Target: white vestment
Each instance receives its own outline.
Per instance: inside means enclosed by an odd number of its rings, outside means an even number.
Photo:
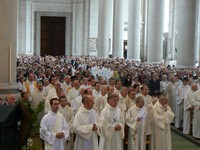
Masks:
[[[173,120],[175,115],[174,114],[169,106],[167,106],[167,110],[166,112],[158,100],[155,105],[152,106],[153,124],[153,150],[172,150],[171,137],[170,124]]]
[[[177,88],[177,84],[175,83],[169,82],[166,88],[165,92],[168,98],[168,103],[174,113],[176,112],[176,100]]]
[[[185,95],[189,87],[188,85],[184,86],[183,84],[180,84],[177,89],[177,93],[176,104],[176,111],[175,116],[176,114],[175,119],[175,127],[178,128],[182,127],[183,115],[183,107]]]
[[[50,104],[50,100],[53,98],[60,98],[58,96],[55,88],[54,88],[50,90],[46,98],[45,103],[45,112],[48,113],[51,109]]]
[[[82,97],[83,99],[82,95],[80,95],[76,98],[74,98],[76,99],[72,101],[72,107],[74,111],[74,114],[76,114],[80,106],[82,106]]]
[[[74,118],[72,125],[73,126],[73,130],[76,134],[76,139],[74,145],[74,150],[99,150],[98,142],[98,138],[97,135],[100,135],[100,128],[102,127],[102,123],[98,115],[95,110],[92,109],[90,110],[85,109],[85,107],[82,107],[77,113]],[[97,124],[96,125],[98,129],[97,131],[93,131],[93,124]]]
[[[73,86],[73,88],[69,90],[67,97],[68,102],[72,105],[72,104],[76,97],[77,98],[78,97],[80,93],[79,92],[80,87],[79,89],[75,89]]]
[[[191,88],[189,88],[186,93],[186,95],[184,101],[184,107],[183,122],[183,133],[186,134],[190,134],[191,126],[191,122],[190,109],[192,106],[192,102],[191,102],[194,98],[195,94],[195,90],[194,92]]]
[[[45,142],[45,150],[64,150],[64,143],[67,139],[69,135],[68,126],[62,114],[58,113],[60,112],[55,113],[51,111],[43,117],[41,121],[40,128],[40,138],[44,140]],[[60,138],[56,138],[56,133],[59,133],[57,132],[62,132],[64,133],[64,137],[59,139]]]
[[[48,94],[50,90],[56,88],[51,84],[50,84],[44,88],[46,96],[47,94],[48,96]]]
[[[31,103],[34,108],[38,106],[37,105],[41,102],[39,101],[45,101],[46,97],[45,91],[44,90],[40,91],[37,89],[35,89],[33,93],[31,95],[32,100]]]
[[[103,122],[102,135],[100,138],[100,150],[123,150],[123,146],[124,130],[124,117],[120,109],[121,108],[116,107],[114,108],[112,107],[108,104],[102,111],[100,116]],[[115,130],[115,126],[119,124],[121,126],[121,130],[117,131]]]
[[[129,127],[128,140],[128,150],[146,150],[146,136],[148,133],[148,126],[149,126],[147,118],[147,111],[146,107],[140,108],[139,108],[135,105],[134,105],[127,111],[126,116],[126,123]],[[139,121],[137,121],[137,119],[138,117],[140,117],[143,119]]]
[[[59,108],[58,112],[61,112],[59,113],[63,114],[64,117],[67,123],[69,123],[71,121],[74,115],[74,112],[72,108],[67,105],[65,107],[59,106]],[[72,129],[71,129],[69,124],[68,125],[70,133],[70,135],[67,141],[67,142],[64,143],[65,150],[67,149],[68,150],[72,150],[73,148],[74,141],[73,140],[73,133]]]
[[[200,138],[200,88],[199,90],[195,92],[195,96],[193,100],[192,101],[192,105],[194,106],[194,110],[193,123],[193,129],[192,127],[193,131],[193,137],[198,138]]]
[[[68,84],[65,82],[63,83],[61,88],[62,88],[64,92],[66,97],[67,97],[69,87],[70,88],[71,88],[71,84]]]
[[[93,88],[92,95],[95,97],[93,98],[98,98],[96,97],[100,96],[101,92],[99,90],[99,92],[94,89]]]

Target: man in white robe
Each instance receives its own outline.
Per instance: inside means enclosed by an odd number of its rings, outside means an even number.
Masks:
[[[174,113],[176,112],[176,99],[177,87],[177,83],[175,82],[176,80],[174,76],[171,76],[169,80],[170,80],[170,81],[167,86],[165,92],[167,96],[169,101],[169,105]]]
[[[184,100],[184,112],[183,116],[184,114],[183,119],[183,133],[186,134],[190,134],[191,132],[191,112],[189,112],[193,109],[192,102],[193,98],[194,100],[195,93],[197,89],[197,85],[196,83],[192,83],[191,87],[188,89]]]
[[[49,112],[42,118],[40,126],[40,138],[44,140],[45,142],[45,150],[64,150],[64,143],[67,139],[69,135],[68,126],[63,115],[58,112],[59,106],[59,100],[56,98],[50,99],[51,111]]]
[[[32,100],[31,103],[34,108],[38,106],[37,105],[41,102],[39,101],[45,101],[46,97],[46,94],[43,88],[43,83],[40,81],[38,81],[37,84],[37,89],[35,89],[33,93],[31,95]]]
[[[69,123],[72,119],[74,116],[74,112],[72,108],[67,105],[67,100],[65,96],[61,96],[60,98],[59,96],[59,100],[60,104],[58,112],[62,114],[63,114],[63,115],[65,119],[68,124],[69,129],[70,133],[70,135],[66,142],[64,144],[65,149],[70,150],[74,149],[73,148],[74,141],[73,140],[73,132],[71,128],[70,127]]]
[[[129,127],[128,140],[128,150],[146,150],[146,135],[148,135],[149,134],[148,127],[151,124],[148,124],[147,115],[147,110],[145,106],[144,108],[144,99],[140,96],[136,98],[136,104],[134,105],[127,111],[126,116],[126,123]]]
[[[93,94],[94,98],[97,98],[101,93],[100,88],[101,90],[101,84],[99,82],[95,82],[93,91],[92,92],[92,96]]]
[[[80,85],[80,83],[78,79],[75,79],[71,82],[73,82],[73,88],[69,90],[67,97],[69,103],[72,105],[74,100],[75,100],[75,97],[76,99],[79,95]]]
[[[101,92],[100,96],[98,96],[95,100],[95,107],[94,105],[95,109],[99,115],[100,115],[100,114],[104,107],[107,102],[107,86],[105,85],[104,84],[101,88]]]
[[[183,118],[183,107],[185,95],[189,87],[187,83],[188,82],[188,78],[186,77],[184,77],[182,83],[178,86],[177,91],[176,106],[176,111],[175,115],[176,113],[175,120],[175,127],[178,128],[182,128]]]
[[[108,104],[103,110],[101,113],[100,118],[102,119],[103,123],[102,131],[102,135],[100,138],[100,149],[103,150],[123,150],[123,146],[124,130],[124,117],[119,107],[117,107],[119,99],[119,95],[116,93],[112,93],[112,94],[108,96],[107,101],[108,99]]]
[[[165,96],[160,96],[159,102],[158,100],[152,107],[153,123],[153,150],[172,150],[171,137],[170,125],[173,120],[175,115],[174,114],[171,110],[171,108],[167,105],[168,101],[167,97]]]
[[[131,89],[128,91],[128,95],[125,99],[126,108],[127,110],[133,106],[134,104],[135,106],[135,102],[136,94],[135,90]]]
[[[64,93],[61,87],[61,83],[58,81],[55,82],[55,87],[50,90],[46,98],[45,103],[45,112],[47,113],[51,110],[50,103],[49,103],[52,98],[59,98],[60,96],[64,96]]]
[[[65,96],[67,96],[69,89],[70,87],[71,89],[71,76],[70,75],[66,75],[64,78],[64,83],[62,84],[62,88],[65,94]]]
[[[199,89],[195,92],[195,96],[193,100],[192,99],[192,104],[194,107],[194,112],[193,121],[192,134],[194,138],[200,139],[200,89]]]
[[[57,80],[55,76],[53,75],[49,78],[49,82],[50,84],[44,88],[46,95],[48,95],[49,91],[54,88],[55,84],[55,83]]]
[[[86,95],[88,96],[84,96],[82,100],[84,106],[80,109],[79,110],[75,116],[72,124],[73,130],[76,134],[76,139],[74,145],[74,150],[99,150],[98,141],[98,137],[96,136],[100,135],[100,130],[102,126],[102,123],[99,116],[98,115],[94,109],[93,111],[94,97],[91,95]]]
[[[75,99],[72,104],[72,107],[75,115],[77,113],[80,106],[82,106],[82,99],[84,95],[85,89],[86,88],[81,88],[80,91],[80,95],[76,98]]]

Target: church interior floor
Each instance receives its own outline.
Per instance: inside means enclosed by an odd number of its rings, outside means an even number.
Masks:
[[[184,134],[173,127],[171,128],[172,130],[171,134],[172,142],[172,150],[200,150],[200,140],[196,140],[189,135],[184,135]]]

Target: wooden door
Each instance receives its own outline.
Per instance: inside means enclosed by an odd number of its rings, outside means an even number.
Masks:
[[[65,55],[65,23],[66,18],[64,17],[56,17],[42,16],[41,19],[41,56],[49,55],[56,56]]]

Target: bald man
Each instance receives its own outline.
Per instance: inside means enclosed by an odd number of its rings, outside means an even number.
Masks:
[[[13,94],[10,94],[6,96],[6,100],[5,105],[15,105],[16,98],[15,97]]]

